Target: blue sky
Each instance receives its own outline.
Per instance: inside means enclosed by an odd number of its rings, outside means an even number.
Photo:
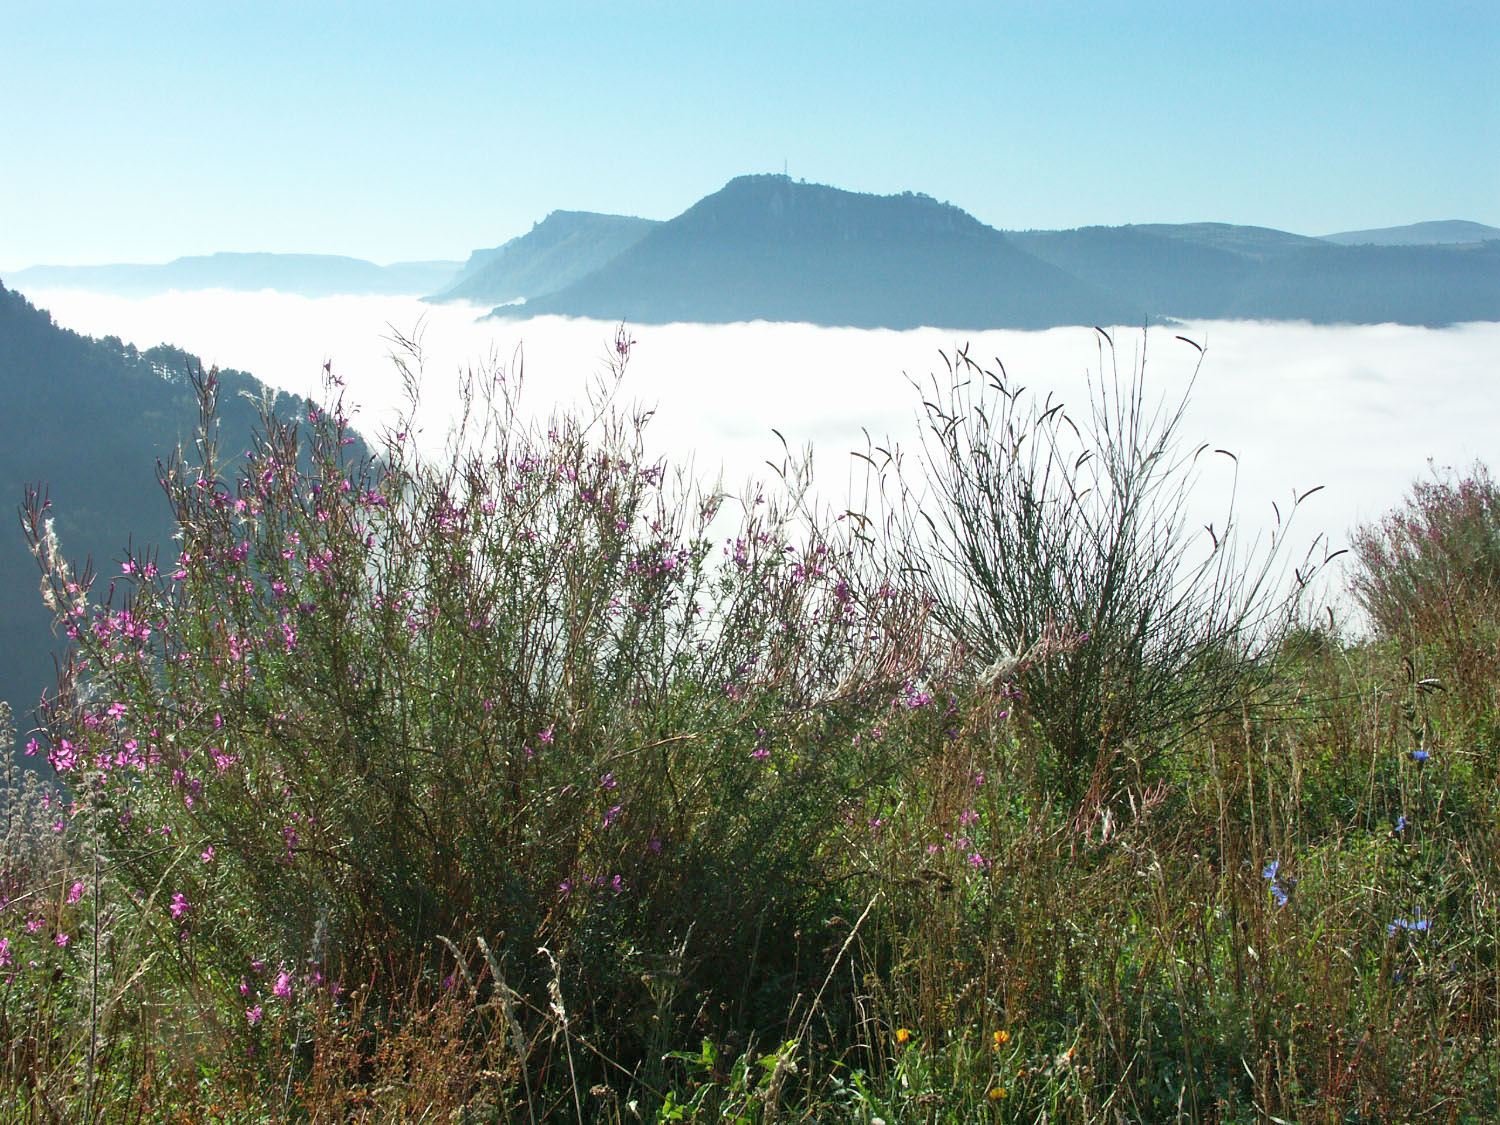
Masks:
[[[1500,4],[1486,3],[927,3],[712,3],[414,4],[0,3],[0,216],[0,267],[152,260],[225,249],[343,253],[378,261],[461,256],[521,233],[555,207],[671,217],[737,174],[772,170],[857,191],[925,191],[999,227],[1067,227],[1097,223],[1216,220],[1316,233],[1452,217],[1500,224]]]

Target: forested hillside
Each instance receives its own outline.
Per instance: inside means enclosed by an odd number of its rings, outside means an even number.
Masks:
[[[0,540],[0,698],[11,702],[22,732],[41,691],[52,681],[57,642],[39,592],[39,574],[14,517],[27,485],[40,483],[50,496],[56,533],[68,555],[80,562],[91,557],[103,590],[129,541],[159,545],[164,556],[172,551],[173,516],[158,481],[156,460],[168,458],[178,442],[192,439],[199,409],[187,371],[201,366],[197,358],[165,344],[142,351],[113,337],[98,340],[58,327],[46,311],[35,308],[19,293],[0,287],[0,418],[4,418],[4,440],[0,442],[0,492],[8,514]],[[258,418],[257,404],[268,389],[245,372],[220,371],[223,452],[237,452],[247,445]],[[291,395],[274,395],[275,408],[284,417],[295,413],[299,404]]]

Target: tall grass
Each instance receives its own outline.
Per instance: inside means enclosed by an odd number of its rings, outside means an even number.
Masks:
[[[905,523],[820,515],[807,504],[802,465],[736,498],[645,457],[642,416],[619,406],[612,389],[631,347],[622,333],[613,369],[587,408],[531,425],[518,412],[518,371],[476,375],[446,457],[423,462],[398,423],[376,461],[351,461],[339,391],[295,420],[266,414],[253,449],[229,457],[217,446],[214,377],[200,374],[201,436],[161,473],[181,537],[158,552],[134,549],[95,578],[67,562],[42,493],[27,499],[25,525],[72,658],[30,741],[58,781],[11,774],[0,894],[0,1100],[13,1120],[1010,1121],[1488,1119],[1496,1114],[1497,805],[1492,751],[1471,738],[1494,719],[1494,694],[1477,679],[1426,674],[1434,658],[1405,625],[1362,641],[1292,617],[1258,595],[1266,567],[1215,543],[1204,564],[1183,553],[1175,413],[1150,414],[1139,381],[1105,397],[1064,466],[1061,413],[1030,409],[1003,380],[935,411],[931,528],[970,534],[968,550]],[[1462,602],[1464,636],[1495,627],[1492,601]],[[1360,583],[1390,579],[1390,558],[1362,552]],[[1076,473],[1101,465],[1088,502]],[[1009,654],[1004,676],[977,672]]]

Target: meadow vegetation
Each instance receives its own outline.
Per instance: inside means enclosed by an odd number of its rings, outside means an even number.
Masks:
[[[1318,565],[1240,543],[1234,513],[1199,531],[1184,506],[1208,450],[1183,445],[1181,404],[1154,405],[1141,369],[1118,376],[1104,351],[1091,408],[1075,419],[959,353],[923,392],[929,437],[921,458],[868,453],[869,489],[844,512],[809,500],[807,462],[789,456],[769,482],[732,497],[645,455],[645,414],[620,407],[613,389],[631,348],[623,331],[591,407],[528,424],[518,407],[519,372],[476,372],[446,456],[424,460],[401,424],[359,458],[337,386],[295,418],[266,409],[252,450],[219,449],[215,376],[199,373],[199,440],[160,472],[178,538],[92,568],[66,556],[44,492],[28,494],[21,519],[71,660],[23,734],[42,771],[8,770],[0,873],[0,1118],[18,1121],[918,1122],[1495,1120],[1500,1114],[1500,492],[1484,469],[1434,473],[1382,522],[1357,530],[1346,560],[1358,628],[1311,600]]]

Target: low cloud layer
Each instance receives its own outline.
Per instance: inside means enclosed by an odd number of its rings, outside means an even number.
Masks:
[[[1294,493],[1325,485],[1297,517],[1293,540],[1300,548],[1320,532],[1341,547],[1352,525],[1387,511],[1429,467],[1497,460],[1493,399],[1500,368],[1500,323],[1473,324],[1438,330],[1397,326],[1325,327],[1283,323],[1211,322],[1151,331],[1144,341],[1148,395],[1176,399],[1196,373],[1183,442],[1206,442],[1237,454],[1240,526],[1250,532],[1274,526],[1273,501],[1284,514]],[[722,473],[731,490],[783,455],[774,427],[794,449],[813,445],[823,497],[840,504],[850,476],[849,452],[888,435],[915,454],[919,397],[911,383],[945,371],[943,356],[962,346],[987,367],[1001,361],[1012,380],[1085,412],[1089,380],[1111,361],[1092,329],[1072,328],[1035,332],[874,331],[759,323],[715,326],[683,324],[629,329],[636,342],[621,398],[657,408],[649,432],[654,450],[679,462],[691,456],[700,478]],[[46,291],[27,295],[65,327],[96,335],[116,335],[143,348],[165,341],[288,390],[315,394],[325,360],[345,379],[368,432],[396,416],[402,385],[390,357],[397,334],[422,342],[426,445],[437,448],[454,404],[460,372],[497,364],[514,373],[524,355],[527,409],[538,414],[579,399],[606,366],[616,326],[603,322],[541,318],[518,322],[478,322],[473,307],[424,305],[411,298],[305,298],[274,293],[197,292],[131,300],[76,292]],[[1234,468],[1227,458],[1208,459],[1194,515],[1215,520]],[[1144,337],[1138,329],[1118,329],[1116,362],[1124,375],[1140,360]],[[1200,369],[1198,351],[1175,338],[1180,334],[1207,348]]]

